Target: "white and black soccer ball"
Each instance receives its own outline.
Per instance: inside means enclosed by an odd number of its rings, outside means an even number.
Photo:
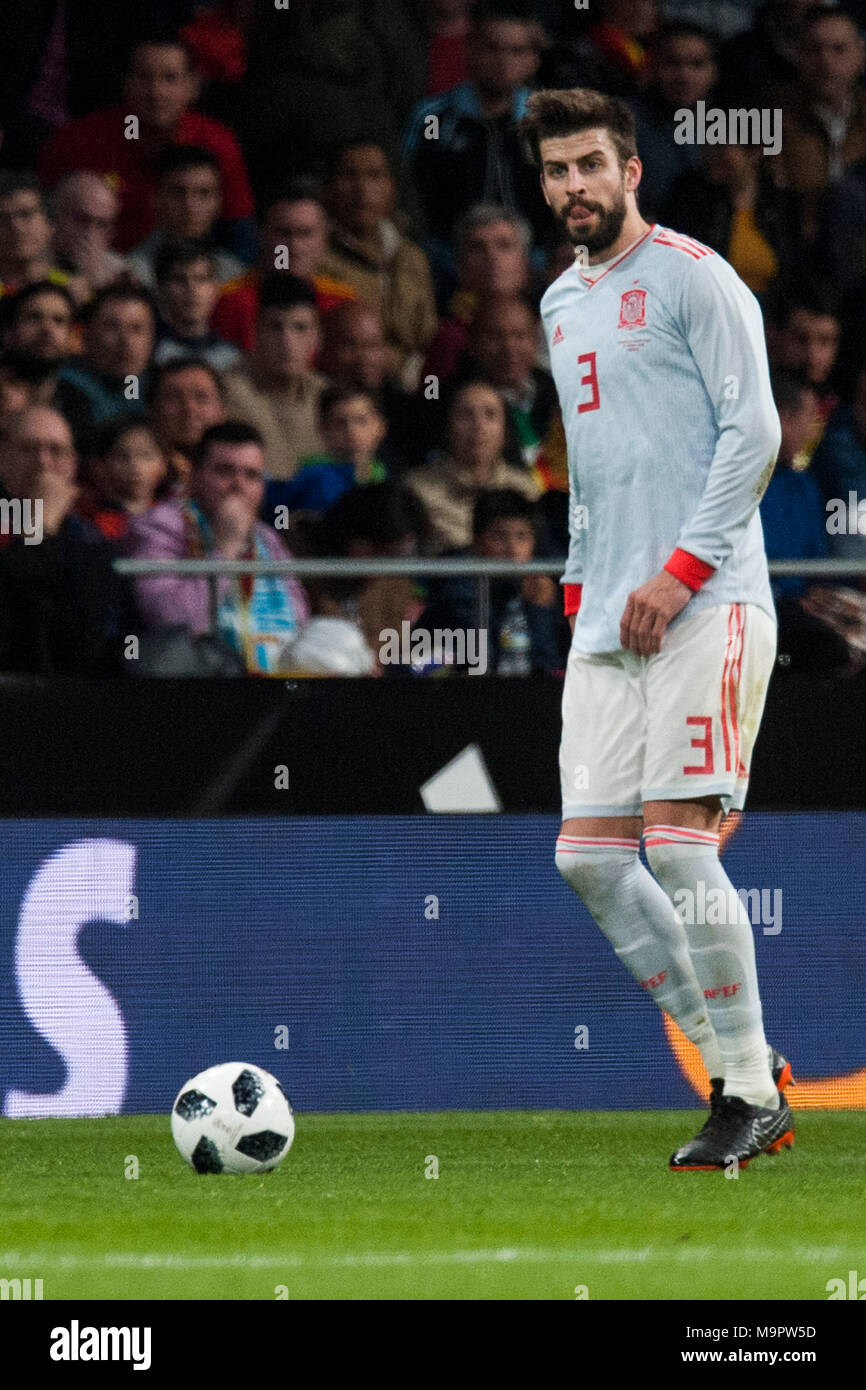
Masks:
[[[174,1103],[171,1114],[172,1136],[181,1155],[199,1174],[222,1173],[248,1174],[269,1171],[282,1161],[292,1145],[295,1127],[292,1106],[279,1081],[270,1073],[255,1065],[238,1062],[212,1066],[191,1079],[183,1086]]]

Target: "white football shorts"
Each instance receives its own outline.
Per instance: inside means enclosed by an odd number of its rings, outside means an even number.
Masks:
[[[776,623],[758,605],[738,603],[704,609],[676,624],[663,638],[661,651],[647,658],[625,650],[601,654],[585,654],[571,647],[563,690],[560,759],[563,818],[640,815],[645,801],[691,799],[718,794],[725,812],[744,807],[751,757],[776,656]]]

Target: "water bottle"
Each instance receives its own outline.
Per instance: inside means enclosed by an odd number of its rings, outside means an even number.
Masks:
[[[531,638],[522,599],[515,597],[507,603],[499,635],[499,657],[496,671],[497,675],[514,676],[525,676],[531,673]]]

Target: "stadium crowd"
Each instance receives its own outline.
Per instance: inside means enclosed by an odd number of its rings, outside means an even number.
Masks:
[[[107,0],[98,10],[75,0],[3,0],[8,35],[0,70],[0,671],[45,674],[433,674],[450,668],[435,660],[395,668],[379,660],[385,630],[488,627],[491,672],[563,672],[571,637],[554,577],[492,580],[483,613],[474,579],[224,577],[216,581],[176,574],[119,575],[114,559],[480,556],[518,561],[565,556],[568,538],[568,479],[564,435],[537,307],[544,288],[572,262],[520,146],[518,123],[532,87],[590,86],[625,99],[634,112],[644,170],[638,202],[645,217],[697,238],[728,258],[762,303],[783,439],[779,462],[761,506],[769,557],[866,559],[866,128],[864,4],[771,0],[761,5],[655,0],[356,0],[153,0],[145,7]],[[866,582],[776,581],[782,661],[803,668],[856,672],[866,660]],[[782,111],[780,145],[680,143],[677,114],[700,109]]]

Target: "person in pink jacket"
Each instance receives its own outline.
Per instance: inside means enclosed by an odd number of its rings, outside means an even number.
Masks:
[[[217,557],[231,560],[285,558],[289,554],[276,530],[257,520],[265,485],[263,441],[257,430],[232,420],[207,429],[196,452],[187,497],[167,500],[133,521],[122,548],[127,556],[147,559]],[[231,648],[240,654],[249,674],[281,675],[284,650],[309,619],[310,607],[303,585],[288,575],[260,576],[221,576],[217,582],[215,630]],[[213,629],[209,578],[169,574],[138,576],[133,581],[136,602],[144,627],[151,629],[185,626],[194,637]]]

